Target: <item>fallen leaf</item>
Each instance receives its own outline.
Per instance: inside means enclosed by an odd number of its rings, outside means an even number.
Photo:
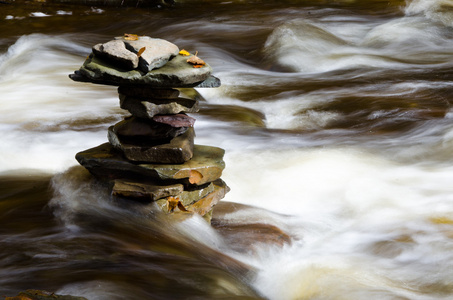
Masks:
[[[181,201],[178,201],[177,205],[180,210],[186,212],[188,211],[184,206]]]
[[[188,211],[181,202],[178,197],[173,197],[171,196],[167,198],[167,210],[169,213],[174,212],[174,210],[176,207],[180,209],[179,210],[186,212]]]
[[[124,35],[124,39],[127,40],[134,41],[139,39],[139,36],[135,34],[131,34],[125,33]]]
[[[138,50],[137,57],[140,57],[146,49],[146,47],[142,47],[139,51]]]
[[[203,176],[201,173],[195,170],[191,170],[189,176],[189,182],[192,184],[196,184],[198,183],[202,180]]]
[[[179,54],[184,56],[188,56],[191,54],[189,52],[183,49],[179,51]]]
[[[188,63],[193,65],[195,69],[196,68],[200,68],[204,66],[205,64],[205,62],[197,56],[198,52],[197,50],[196,54],[188,59],[187,60]]]

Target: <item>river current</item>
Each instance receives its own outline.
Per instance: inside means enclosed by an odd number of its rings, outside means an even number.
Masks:
[[[123,8],[36,4],[24,5],[0,4],[0,296],[12,296],[25,289],[39,289],[97,299],[447,299],[453,298],[453,27],[453,2],[444,0],[384,1],[194,1],[167,8]],[[231,190],[214,211],[213,227],[198,217],[183,220],[162,214],[141,214],[112,202],[101,185],[96,184],[74,158],[75,153],[107,142],[107,129],[128,114],[120,109],[116,87],[73,82],[67,76],[80,67],[93,45],[126,33],[163,38],[198,55],[212,66],[223,86],[213,89],[196,89],[202,109],[195,116],[196,143],[224,148],[226,167],[222,177]]]

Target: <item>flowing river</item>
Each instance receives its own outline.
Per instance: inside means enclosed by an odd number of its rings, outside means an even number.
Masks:
[[[14,5],[0,3],[0,297],[12,296],[25,289],[39,289],[97,299],[449,299],[453,298],[453,31],[453,2],[444,0],[382,1],[378,0],[320,1],[204,1],[198,0],[168,8],[124,8],[34,4]],[[116,88],[72,81],[67,76],[81,66],[93,45],[126,33],[163,38],[198,55],[212,66],[223,86],[213,89],[198,89],[202,109],[195,116],[196,143],[225,148],[226,169],[221,177],[232,189],[215,209],[212,227],[199,217],[182,220],[159,214],[140,214],[111,202],[103,187],[97,184],[73,158],[76,153],[107,141],[107,128],[128,114],[120,109]]]

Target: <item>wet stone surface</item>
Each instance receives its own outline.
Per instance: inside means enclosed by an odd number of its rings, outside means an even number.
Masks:
[[[125,143],[115,131],[115,127],[111,126],[108,130],[108,138],[111,145],[123,153],[126,158],[131,161],[155,163],[173,163],[177,164],[186,162],[193,157],[194,140],[195,134],[193,128],[190,128],[181,135],[175,137],[166,143],[153,144],[140,142],[133,143],[130,138],[128,143]]]
[[[167,213],[179,212],[200,214],[210,221],[214,207],[225,195],[229,189],[220,177],[225,166],[223,159],[224,150],[216,147],[195,145],[194,118],[185,113],[198,113],[198,100],[181,97],[178,88],[203,87],[220,87],[220,80],[211,75],[212,68],[196,55],[191,54],[184,50],[180,52],[177,46],[165,40],[130,34],[126,34],[109,42],[97,44],[80,69],[69,77],[76,81],[118,86],[120,107],[133,115],[108,128],[108,143],[75,154],[77,161],[99,180],[108,183],[112,197],[120,199],[131,199],[143,203],[155,202]]]
[[[185,184],[192,184],[201,185],[219,179],[225,166],[223,159],[224,150],[216,147],[197,145],[194,146],[194,155],[190,160],[182,164],[152,164],[134,163],[125,158],[120,151],[115,150],[113,146],[109,143],[105,143],[99,146],[77,153],[76,158],[80,164],[90,171],[94,175],[99,178],[109,179],[126,178],[148,178],[151,180],[158,180],[164,183],[174,183],[178,181]]]

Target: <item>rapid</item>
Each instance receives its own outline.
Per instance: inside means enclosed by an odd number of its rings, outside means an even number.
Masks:
[[[24,7],[0,4],[0,297],[13,295],[24,289],[41,289],[95,299],[418,299],[451,299],[453,295],[453,76],[453,2],[445,0],[381,1],[193,1],[170,8],[107,8],[64,5]],[[128,115],[120,109],[116,88],[71,81],[67,75],[78,69],[95,44],[127,32],[162,38],[195,53],[210,64],[223,85],[217,89],[196,89],[201,108],[195,116],[196,143],[224,148],[226,166],[222,178],[231,189],[213,216],[231,228],[228,234],[198,217],[181,220],[163,215],[138,214],[112,202],[105,191],[74,160],[75,153],[107,142],[107,128]],[[259,233],[242,229],[251,224],[264,224],[289,237],[287,242],[263,242]]]

